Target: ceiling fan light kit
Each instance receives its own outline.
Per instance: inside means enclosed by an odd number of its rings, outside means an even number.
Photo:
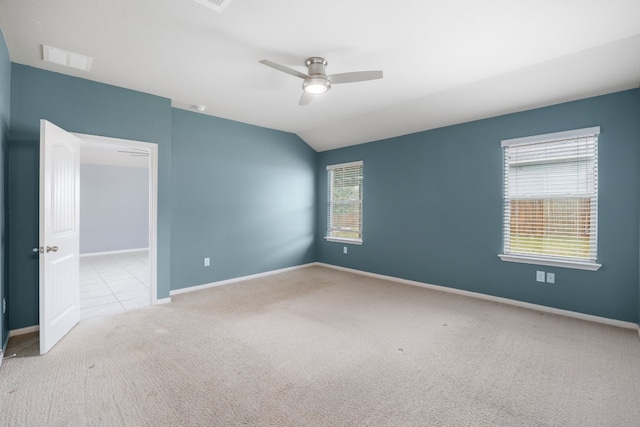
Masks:
[[[310,76],[303,81],[303,90],[308,93],[313,94],[321,94],[327,92],[331,87],[330,82],[326,77],[320,76]]]
[[[308,69],[308,73],[306,74],[268,60],[264,60],[258,61],[261,63],[277,70],[294,76],[303,79],[303,94],[299,101],[299,105],[307,105],[311,100],[313,96],[325,93],[331,88],[331,84],[350,83],[379,79],[383,77],[382,71],[369,71],[342,73],[327,76],[326,72],[327,60],[321,57],[310,57],[304,62]]]

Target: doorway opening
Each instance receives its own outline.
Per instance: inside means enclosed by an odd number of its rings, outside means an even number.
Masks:
[[[44,355],[80,321],[79,255],[80,251],[80,161],[82,141],[125,147],[134,153],[143,153],[148,159],[147,182],[147,213],[148,221],[146,226],[148,259],[148,296],[151,304],[157,304],[157,189],[158,175],[157,144],[70,133],[43,119],[40,123],[39,225],[39,241],[32,251],[38,254],[39,266],[39,325],[21,333],[37,332],[40,354]],[[28,340],[22,343],[26,347],[31,346],[32,342]]]
[[[80,320],[122,313],[151,305],[157,302],[156,278],[157,158],[157,144],[94,136],[74,134],[81,139],[80,160]]]

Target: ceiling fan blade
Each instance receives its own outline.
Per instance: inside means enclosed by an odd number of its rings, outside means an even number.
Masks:
[[[268,60],[262,60],[258,62],[280,71],[294,76],[303,79],[309,77],[308,75],[293,69],[273,62]]]
[[[383,71],[361,71],[359,72],[352,72],[342,73],[330,75],[328,77],[331,83],[332,84],[336,84],[358,82],[379,79],[383,77]]]
[[[135,151],[125,151],[119,150],[116,152],[121,153],[129,154],[132,156],[149,156],[149,153],[147,152]]]
[[[299,101],[299,106],[303,106],[309,104],[312,99],[314,95],[312,95],[304,91]]]

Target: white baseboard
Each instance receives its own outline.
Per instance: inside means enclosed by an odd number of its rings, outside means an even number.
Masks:
[[[83,253],[79,255],[81,258],[84,257],[96,256],[105,255],[120,254],[125,253],[136,252],[149,251],[149,250],[148,246],[147,248],[142,248],[128,249],[111,251],[99,252]]]
[[[18,329],[12,330],[9,331],[9,337],[11,337],[39,331],[39,325],[36,325],[32,326]]]
[[[637,330],[640,338],[640,329],[639,324],[602,317],[561,309],[499,297],[437,285],[435,285],[389,276],[343,267],[322,263],[315,263],[316,265],[367,276],[409,285],[421,287],[438,291],[446,292],[479,299],[506,304],[510,305],[558,315],[609,325],[629,329],[633,329]]]
[[[166,304],[171,302],[171,298],[169,296],[168,298],[156,299],[153,303],[153,305],[159,305]]]
[[[308,267],[318,265],[318,263],[308,263],[310,264],[305,264],[266,272],[219,281],[206,284],[198,285],[169,291],[171,296],[210,288],[234,283],[257,278],[264,277]]]

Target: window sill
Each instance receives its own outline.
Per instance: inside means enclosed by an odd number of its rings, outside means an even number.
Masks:
[[[363,243],[361,239],[350,239],[346,238],[330,237],[325,237],[325,240],[329,242],[334,242],[350,244],[361,245]]]
[[[532,256],[516,255],[498,254],[498,255],[502,261],[522,263],[538,265],[576,269],[594,271],[596,271],[600,269],[602,265],[597,263],[564,260]]]

